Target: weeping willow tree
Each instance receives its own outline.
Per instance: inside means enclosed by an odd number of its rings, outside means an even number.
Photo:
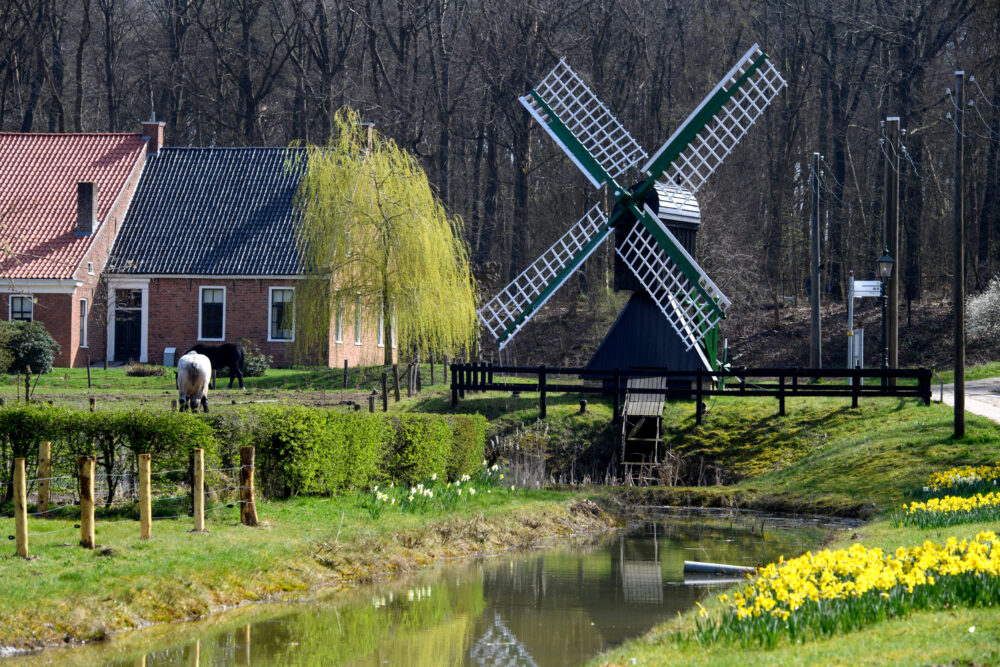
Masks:
[[[327,146],[307,146],[301,158],[307,159],[295,201],[302,222],[298,242],[307,275],[296,291],[296,345],[300,359],[328,345],[331,325],[339,311],[342,321],[356,321],[346,315],[360,306],[363,330],[374,331],[383,322],[384,364],[393,363],[393,340],[401,350],[454,354],[472,348],[478,327],[475,309],[476,292],[460,218],[449,216],[434,194],[426,175],[413,156],[360,122],[357,112],[342,109],[335,118],[335,132]]]

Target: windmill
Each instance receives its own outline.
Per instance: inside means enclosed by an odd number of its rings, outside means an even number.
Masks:
[[[615,247],[618,256],[669,323],[686,350],[695,350],[708,371],[714,367],[717,326],[731,303],[649,205],[666,200],[680,211],[691,204],[696,193],[786,83],[758,46],[754,44],[651,158],[575,72],[562,59],[535,88],[519,100],[596,189],[607,185],[617,203],[609,217],[604,216],[599,205],[592,207],[558,240],[479,311],[481,321],[503,349],[579,267],[618,227],[624,233]],[[622,184],[638,167],[644,179],[630,189]]]

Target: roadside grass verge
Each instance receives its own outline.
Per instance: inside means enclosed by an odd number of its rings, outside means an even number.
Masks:
[[[965,370],[965,377],[966,381],[983,379],[1000,376],[1000,361],[989,362],[989,363],[967,366]],[[935,377],[932,379],[935,384],[941,382],[949,384],[954,382],[954,367],[945,368],[935,369]]]
[[[146,624],[196,617],[226,607],[327,584],[346,585],[431,565],[441,559],[527,546],[542,537],[608,529],[613,523],[605,514],[571,509],[587,495],[537,491],[521,491],[511,494],[481,494],[463,499],[451,512],[432,508],[423,513],[388,512],[375,522],[354,495],[325,498],[307,497],[257,504],[263,527],[252,529],[239,525],[238,508],[224,508],[207,514],[208,534],[190,534],[191,522],[185,518],[154,521],[152,540],[140,541],[137,521],[97,521],[97,548],[91,551],[76,546],[80,535],[69,520],[29,521],[30,532],[65,531],[32,537],[30,552],[38,558],[26,561],[6,554],[1,560],[4,576],[0,578],[0,646],[29,647],[99,639],[117,631]],[[13,533],[13,520],[0,520],[0,534]]]

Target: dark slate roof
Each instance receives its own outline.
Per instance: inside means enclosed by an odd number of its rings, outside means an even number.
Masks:
[[[293,203],[305,160],[295,161],[296,167],[289,166],[289,157],[297,157],[300,149],[278,148],[199,148],[165,147],[149,157],[108,262],[107,271],[120,274],[286,275],[299,273],[299,258],[294,239],[295,214]]]

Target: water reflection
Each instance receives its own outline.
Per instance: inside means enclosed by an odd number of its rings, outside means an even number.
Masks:
[[[596,542],[434,569],[400,582],[370,586],[294,604],[266,605],[197,623],[139,632],[107,645],[41,654],[17,661],[29,664],[194,665],[484,665],[555,666],[580,664],[595,654],[642,633],[709,594],[719,582],[703,576],[684,580],[683,560],[704,560],[737,564],[758,564],[813,548],[829,533],[830,527],[819,522],[791,522],[772,517],[729,515],[721,517],[685,514],[629,527],[630,531]]]

